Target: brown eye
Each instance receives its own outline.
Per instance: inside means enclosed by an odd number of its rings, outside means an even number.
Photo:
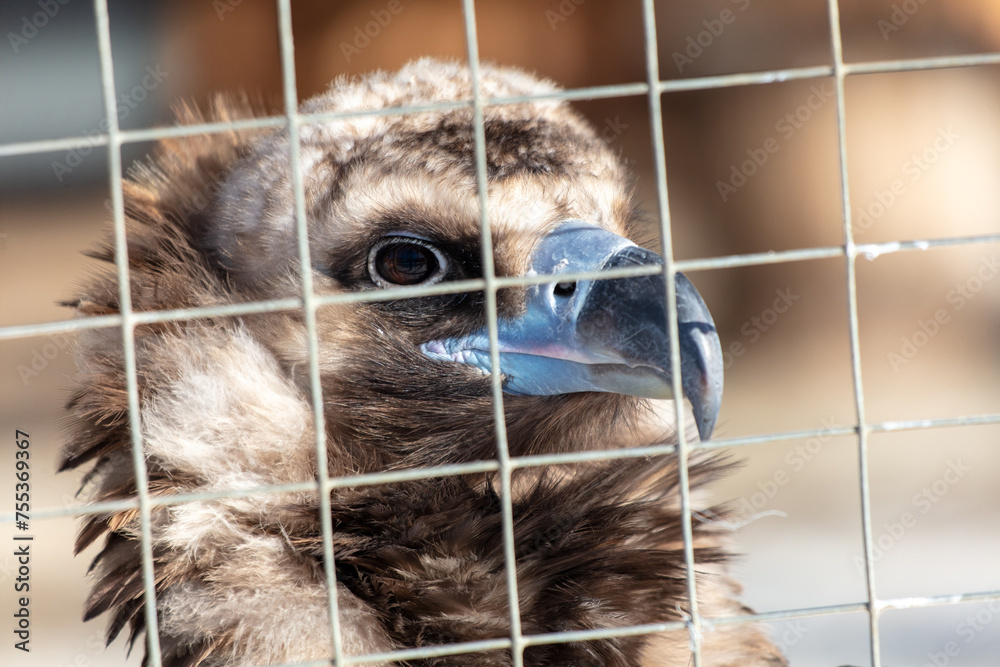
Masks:
[[[431,244],[421,239],[401,236],[391,236],[383,239],[372,248],[369,257],[368,268],[372,280],[381,287],[404,286],[435,283],[443,279],[447,266],[447,261],[441,252]]]

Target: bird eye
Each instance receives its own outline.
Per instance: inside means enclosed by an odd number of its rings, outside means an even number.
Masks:
[[[392,236],[381,239],[372,249],[369,255],[368,266],[370,277],[379,287],[406,286],[437,283],[443,278],[448,266],[447,260],[441,252],[427,241],[406,236]]]

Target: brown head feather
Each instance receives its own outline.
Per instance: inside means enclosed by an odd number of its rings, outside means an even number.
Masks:
[[[264,485],[312,480],[316,474],[305,327],[301,312],[288,312],[138,325],[134,330],[143,444],[152,496],[233,489],[230,497],[154,508],[151,531],[163,664],[168,667],[277,663],[330,657],[332,651],[316,497],[311,492],[242,493]],[[287,130],[252,129],[163,140],[151,162],[135,170],[124,187],[132,306],[142,312],[301,296]],[[343,648],[349,654],[507,636],[509,628],[501,507],[496,479],[484,475],[335,489],[331,496]],[[663,456],[516,473],[512,497],[522,629],[529,634],[679,620],[687,603],[675,461]],[[316,314],[330,475],[339,475],[491,459],[496,449],[489,378],[468,367],[430,361],[417,347],[436,336],[464,334],[484,324],[483,297],[473,293],[420,299],[324,306]],[[365,269],[368,251],[383,234],[404,231],[433,237],[455,258],[449,279],[482,277],[471,109],[462,107],[413,115],[361,115],[302,126],[301,154],[315,289],[321,295],[377,289]],[[494,260],[498,275],[523,275],[537,241],[565,218],[580,218],[635,239],[640,220],[631,188],[618,160],[580,116],[561,102],[536,102],[487,107],[485,124]],[[62,455],[62,470],[93,463],[85,482],[94,501],[126,499],[134,495],[121,338],[118,330],[92,329],[81,334],[79,386],[69,403],[74,432]],[[669,412],[643,400],[607,394],[578,394],[552,397],[508,396],[504,402],[512,455],[629,447],[667,441],[674,429]],[[83,523],[78,551],[107,535],[93,566],[96,578],[85,617],[110,612],[109,642],[128,625],[133,644],[145,629],[137,510],[96,514]],[[357,111],[470,99],[468,72],[458,65],[424,60],[395,73],[335,83],[327,93],[302,105],[306,113]],[[531,647],[524,653],[527,665],[669,665],[686,663],[684,632]],[[713,524],[695,522],[695,550],[706,613],[741,613],[721,572],[724,542]],[[741,625],[706,639],[707,665],[783,665],[777,651],[751,626]],[[482,92],[489,97],[544,95],[555,87],[516,70],[485,67]],[[109,268],[72,302],[82,315],[116,313],[119,308],[116,275]],[[226,122],[249,118],[257,112],[246,99],[216,98],[204,112],[182,106],[181,123]],[[426,665],[509,664],[508,651],[425,660]],[[691,462],[691,486],[699,487],[726,468],[718,459],[694,456]],[[500,316],[524,310],[525,289],[506,289],[497,296]],[[114,253],[108,244],[94,256],[110,263]]]

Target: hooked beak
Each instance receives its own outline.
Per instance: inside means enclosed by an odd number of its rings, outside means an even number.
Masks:
[[[589,391],[609,392],[649,398],[673,399],[665,283],[661,273],[627,278],[547,283],[528,287],[527,308],[521,317],[498,320],[498,340],[505,392],[523,395],[551,395]],[[714,428],[721,402],[723,375],[722,349],[711,315],[696,289],[682,273],[675,274],[677,316],[683,393],[690,401],[701,440],[708,440]],[[563,223],[540,242],[532,258],[532,274],[577,273],[628,266],[663,266],[662,257],[622,237],[578,220]],[[489,339],[485,329],[467,336],[426,342],[420,348],[431,359],[469,364],[490,373]]]

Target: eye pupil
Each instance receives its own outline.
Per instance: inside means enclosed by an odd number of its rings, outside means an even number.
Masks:
[[[423,282],[435,274],[438,270],[438,261],[433,251],[417,243],[400,242],[388,244],[379,249],[375,261],[375,268],[380,276],[389,283],[402,286],[413,285]]]
[[[423,275],[427,270],[429,262],[426,252],[422,249],[418,250],[413,246],[407,246],[405,247],[398,247],[393,250],[391,257],[395,264],[398,271],[408,276],[416,276]]]

